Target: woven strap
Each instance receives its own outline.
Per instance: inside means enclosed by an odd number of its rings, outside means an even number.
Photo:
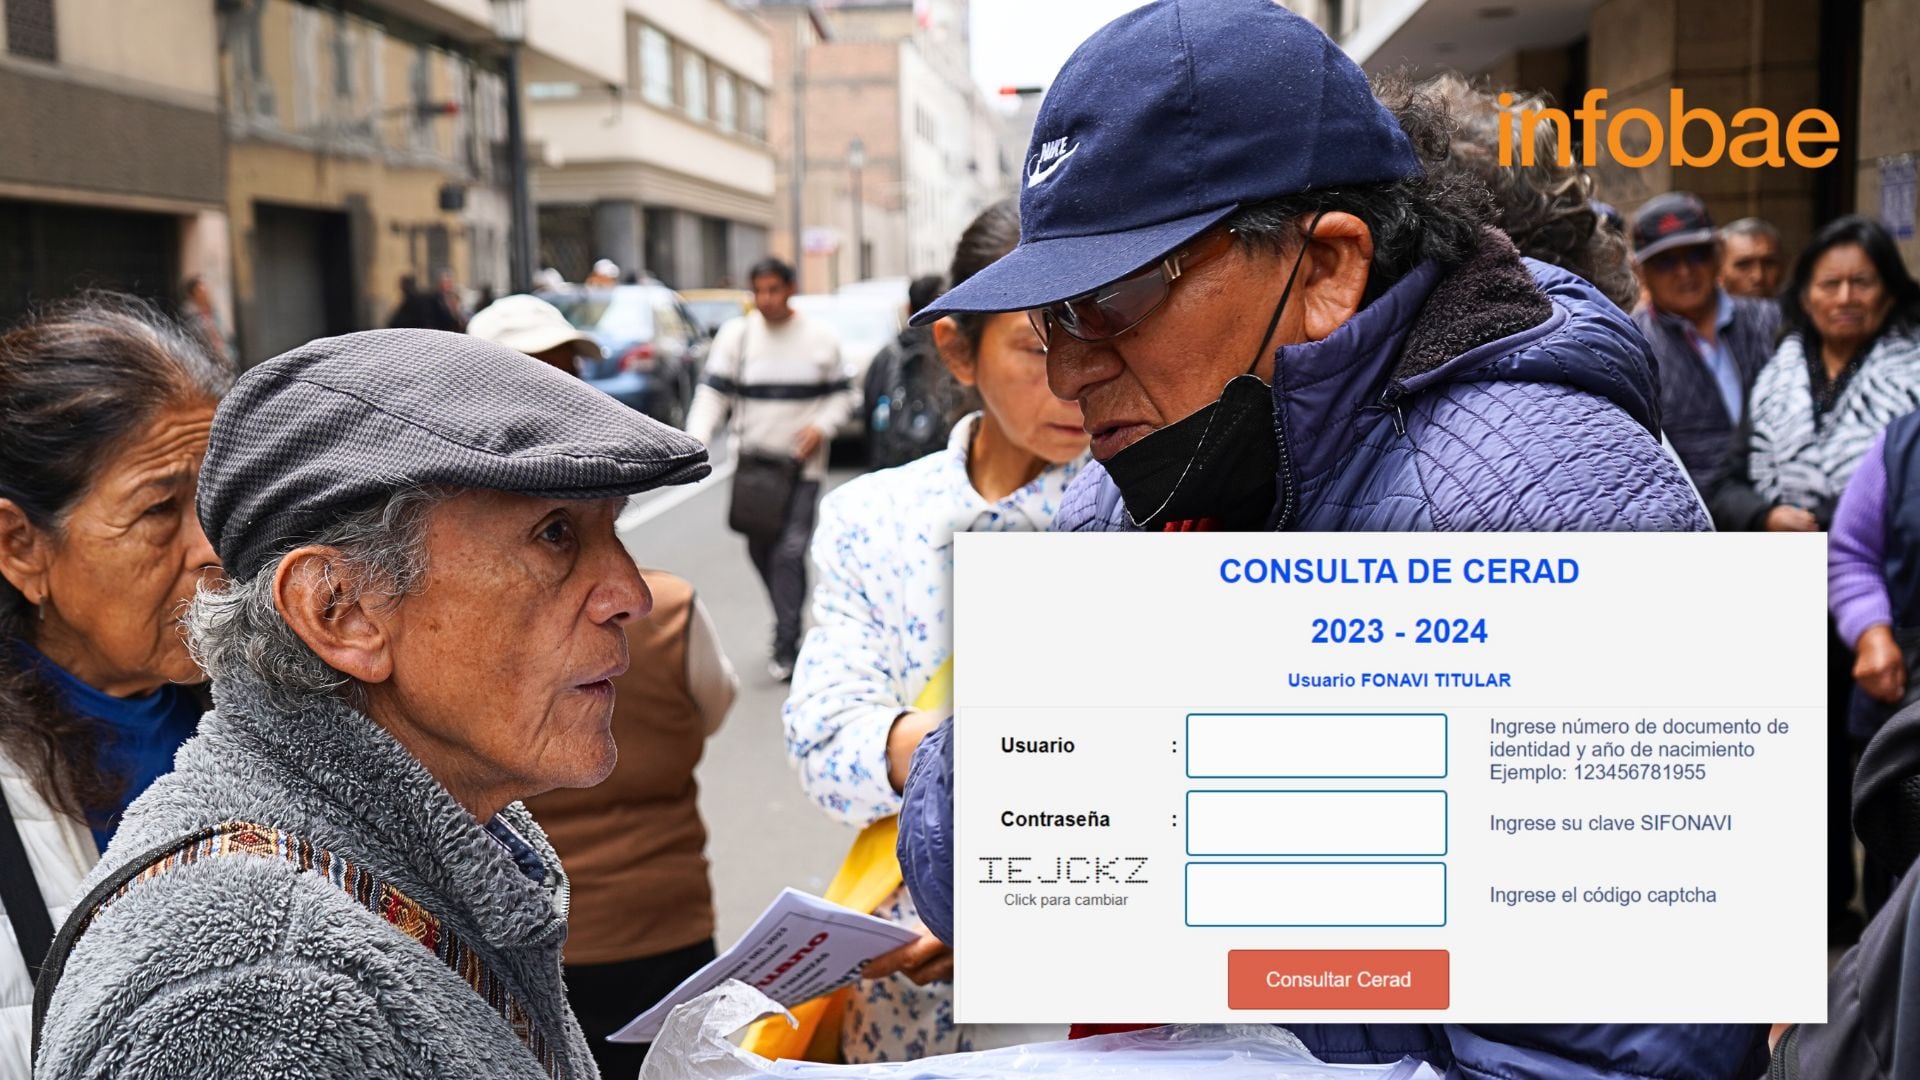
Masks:
[[[369,870],[280,829],[232,820],[196,836],[157,859],[95,905],[85,918],[90,921],[139,884],[188,864],[219,856],[248,855],[282,860],[332,882],[356,902],[429,950],[497,1011],[553,1079],[564,1080],[565,1073],[556,1047],[540,1031],[527,1011],[479,955],[433,913]]]

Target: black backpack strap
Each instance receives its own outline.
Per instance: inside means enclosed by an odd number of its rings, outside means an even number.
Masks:
[[[36,979],[54,937],[51,917],[4,795],[0,793],[0,902],[12,927],[30,979]]]
[[[75,904],[46,954],[36,977],[32,1013],[30,1062],[37,1062],[44,1020],[69,955],[80,934],[84,932],[98,908],[143,872],[182,849],[208,839],[215,833],[217,827],[211,827],[187,837],[168,841],[128,861],[99,883]]]

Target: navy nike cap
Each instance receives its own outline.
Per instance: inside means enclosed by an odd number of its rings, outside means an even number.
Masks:
[[[1310,190],[1404,179],[1421,174],[1419,161],[1395,118],[1374,98],[1363,71],[1314,24],[1271,0],[1158,0],[1110,22],[1081,45],[1064,65],[1041,103],[1020,181],[1021,240],[1014,251],[970,277],[911,319],[918,326],[954,312],[1002,312],[1038,307],[1088,292],[1156,261],[1223,220],[1240,207]]]

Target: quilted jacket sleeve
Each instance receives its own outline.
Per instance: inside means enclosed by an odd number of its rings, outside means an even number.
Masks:
[[[1679,464],[1647,429],[1604,399],[1566,387],[1540,383],[1494,383],[1461,386],[1422,401],[1409,411],[1406,436],[1383,453],[1413,455],[1425,507],[1431,507],[1431,528],[1441,531],[1710,531],[1712,525]],[[1389,492],[1364,487],[1346,499],[1353,504],[1390,506]],[[1395,472],[1379,467],[1371,474],[1385,483]]]
[[[924,738],[914,754],[905,789],[896,849],[905,882],[923,924],[943,942],[953,944],[953,777],[952,719],[951,715]]]

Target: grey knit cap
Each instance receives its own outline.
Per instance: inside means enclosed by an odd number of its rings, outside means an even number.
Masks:
[[[274,553],[316,535],[343,514],[382,494],[416,485],[490,489],[550,498],[598,499],[700,480],[711,471],[701,442],[643,415],[579,380],[531,357],[465,334],[393,328],[315,340],[247,370],[217,409],[198,487],[197,510],[201,524],[232,579],[249,580]]]

